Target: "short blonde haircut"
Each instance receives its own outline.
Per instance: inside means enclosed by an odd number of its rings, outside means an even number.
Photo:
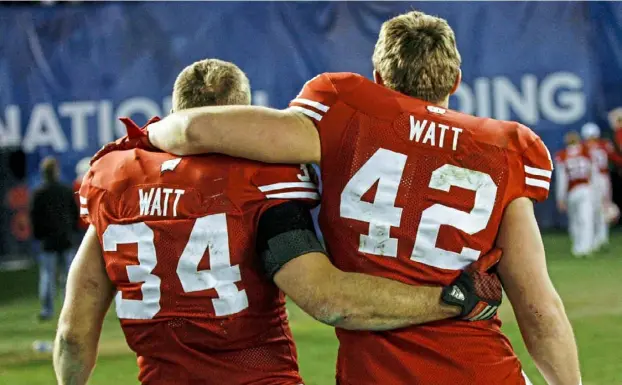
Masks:
[[[241,69],[232,63],[216,59],[205,59],[194,63],[184,69],[178,76],[175,82],[173,92],[173,110],[177,111],[197,107],[221,105],[249,105],[251,101],[250,85],[247,77]]]
[[[459,73],[461,58],[456,46],[454,33],[446,20],[415,11],[413,11],[393,18],[383,23],[372,59],[375,70],[379,73],[387,87],[407,95],[435,103],[444,101],[451,92]]]

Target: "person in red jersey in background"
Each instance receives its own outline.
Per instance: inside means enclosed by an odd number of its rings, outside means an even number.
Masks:
[[[609,242],[609,227],[611,222],[615,215],[612,217],[611,213],[617,211],[617,206],[613,203],[611,181],[609,166],[610,161],[614,162],[618,167],[622,167],[622,156],[616,152],[612,143],[608,140],[601,137],[601,133],[599,128],[596,124],[589,122],[584,125],[581,130],[581,135],[590,154],[593,163],[595,163],[598,171],[592,179],[593,194],[591,195],[593,199],[595,236],[595,240],[594,249],[597,250],[607,246]]]
[[[622,107],[618,107],[611,111],[608,115],[609,121],[613,131],[615,144],[616,144],[618,153],[622,153]],[[619,219],[620,215],[620,211],[617,205],[613,204],[615,205],[610,206],[607,214],[605,215],[610,219],[611,223],[616,223]],[[622,176],[622,168],[618,167],[618,175]]]
[[[591,178],[600,171],[592,161],[588,149],[581,142],[581,138],[578,132],[572,131],[565,136],[566,148],[558,152],[555,157],[556,169],[556,191],[558,208],[562,212],[567,212],[568,218],[568,228],[572,244],[572,254],[577,257],[584,257],[590,255],[594,249],[594,212],[592,195]]]
[[[80,189],[81,215],[91,223],[70,273],[67,300],[60,316],[54,354],[54,366],[59,384],[85,384],[94,366],[103,318],[113,298],[127,343],[137,356],[141,384],[215,384],[301,385],[295,348],[287,320],[283,290],[304,310],[325,323],[349,329],[383,330],[458,316],[479,319],[493,317],[501,299],[501,286],[497,277],[484,271],[498,260],[500,252],[494,250],[446,288],[413,286],[384,278],[340,271],[330,263],[314,232],[309,210],[319,199],[316,185],[306,166],[270,165],[218,155],[182,158],[152,149],[139,148],[128,144],[146,134],[131,121],[124,119],[129,135],[103,148],[95,157]],[[250,88],[245,74],[233,64],[213,59],[196,62],[181,73],[174,86],[173,103],[175,110],[211,105],[250,105]],[[442,291],[451,291],[456,299],[449,303],[441,302]]]
[[[622,153],[622,107],[618,107],[610,111],[608,115],[609,121],[611,127],[614,132],[614,140],[616,144],[618,151]]]
[[[445,20],[413,11],[384,22],[373,56],[375,82],[353,73],[324,73],[307,82],[288,110],[277,110],[259,107],[230,107],[206,108],[177,113],[149,128],[150,144],[176,154],[223,153],[269,162],[312,162],[320,165],[323,185],[320,222],[333,262],[340,269],[391,278],[415,285],[447,284],[457,277],[463,268],[498,245],[504,251],[497,270],[516,315],[527,348],[549,385],[576,385],[581,383],[576,342],[561,300],[549,278],[541,236],[534,215],[533,202],[547,199],[553,163],[543,142],[532,130],[518,123],[471,116],[447,109],[448,99],[461,82],[460,59],[453,32]],[[468,384],[526,384],[520,363],[496,318],[471,323],[455,319],[378,333],[336,329],[340,343],[337,368],[338,384],[424,384],[445,385]]]

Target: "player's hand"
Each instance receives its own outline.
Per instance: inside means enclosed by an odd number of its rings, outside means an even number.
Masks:
[[[158,150],[150,143],[147,129],[150,124],[157,122],[161,120],[159,117],[152,117],[142,128],[138,126],[130,119],[125,117],[120,119],[126,127],[127,135],[126,135],[119,139],[106,145],[95,154],[91,160],[91,165],[100,158],[112,151],[116,151],[127,150],[136,148],[151,149]]]
[[[454,282],[442,290],[442,301],[450,305],[459,306],[462,310],[459,316],[460,318],[471,321],[486,320],[494,317],[502,300],[502,285],[494,269],[501,257],[502,253],[500,249],[494,249],[489,253],[481,257],[466,268]]]
[[[558,202],[557,206],[559,211],[562,213],[565,213],[567,210],[567,206],[565,202]]]

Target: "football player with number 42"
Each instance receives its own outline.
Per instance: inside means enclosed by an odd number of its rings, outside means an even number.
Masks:
[[[504,251],[497,270],[513,307],[527,348],[549,385],[576,385],[581,382],[575,338],[560,298],[549,279],[541,236],[534,216],[533,201],[542,201],[548,197],[552,168],[551,156],[539,137],[522,124],[472,116],[447,109],[449,95],[456,90],[461,80],[460,61],[453,32],[445,20],[418,12],[409,12],[383,23],[373,57],[375,83],[354,73],[325,73],[308,81],[286,111],[257,107],[220,107],[191,110],[174,114],[149,128],[150,143],[175,154],[222,153],[268,162],[311,163],[320,164],[323,187],[320,223],[334,264],[342,270],[382,276],[417,285],[448,285],[468,265],[498,245]],[[414,384],[454,385],[459,384],[522,385],[528,383],[510,343],[500,330],[500,320],[496,319],[468,322],[454,319],[377,333],[336,329],[340,344],[336,377],[340,385]]]

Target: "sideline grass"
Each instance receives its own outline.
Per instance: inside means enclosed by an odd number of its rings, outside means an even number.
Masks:
[[[563,298],[579,343],[584,385],[622,385],[622,269],[622,234],[615,233],[609,251],[587,260],[576,260],[568,255],[568,238],[560,234],[547,234],[545,239],[550,271],[555,284]],[[1,290],[0,295],[0,385],[50,385],[55,383],[49,354],[32,352],[32,341],[53,339],[55,322],[40,323],[35,319],[38,309],[36,297],[36,271],[0,273]],[[337,344],[332,329],[322,325],[311,319],[294,306],[290,306],[290,313],[293,330],[298,346],[301,369],[307,385],[325,385],[334,384],[334,368]],[[121,384],[137,384],[137,372],[135,356],[126,347],[121,330],[113,314],[108,314],[103,332],[98,363],[90,384],[96,385]],[[501,311],[501,316],[505,323],[504,328],[521,358],[526,371],[534,385],[544,385],[525,350],[511,310],[506,302]]]

